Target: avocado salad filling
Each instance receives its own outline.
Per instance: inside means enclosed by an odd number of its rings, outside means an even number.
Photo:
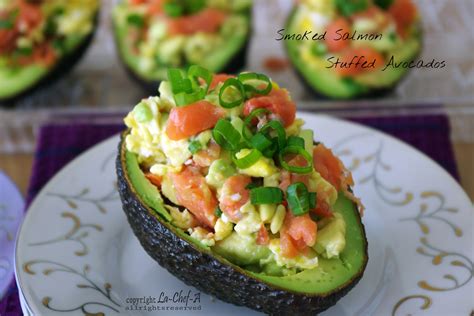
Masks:
[[[406,68],[386,67],[389,65],[414,60],[421,49],[421,39],[418,10],[411,0],[364,0],[354,1],[336,0],[332,1],[322,0],[302,0],[295,8],[289,19],[285,35],[300,34],[310,31],[310,40],[287,40],[286,44],[291,58],[297,69],[316,91],[324,95],[336,98],[347,98],[367,94],[372,90],[392,88],[408,70]]]
[[[352,230],[340,212],[338,199],[344,197],[362,209],[360,202],[349,189],[353,184],[352,175],[323,143],[313,143],[313,131],[303,128],[304,122],[295,117],[296,107],[288,92],[263,74],[245,72],[235,76],[214,73],[194,64],[187,70],[169,69],[168,80],[162,82],[159,88],[160,95],[143,99],[123,120],[129,129],[125,142],[127,151],[133,155],[145,177],[157,190],[154,194],[162,194],[164,206],[156,212],[186,233],[194,240],[230,261],[251,271],[280,276],[293,274],[318,267],[318,258],[336,259],[346,246],[346,229]]]
[[[130,69],[144,79],[160,81],[166,79],[167,67],[181,67],[193,64],[197,64],[216,72],[222,70],[233,56],[237,54],[246,44],[250,31],[250,22],[251,0],[223,1],[219,0],[124,0],[114,9],[113,18],[116,39],[121,57]]]
[[[73,1],[51,0],[45,1],[11,0],[0,0],[0,83],[0,99],[17,93],[34,84],[47,73],[62,57],[75,49],[86,37],[92,33],[99,4],[98,0],[77,0]]]

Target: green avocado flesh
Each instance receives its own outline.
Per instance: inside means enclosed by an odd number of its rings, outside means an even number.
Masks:
[[[176,235],[192,244],[200,251],[210,254],[217,260],[232,266],[239,264],[243,273],[273,287],[312,296],[325,296],[348,286],[361,276],[367,262],[367,243],[363,226],[356,206],[341,193],[334,208],[341,213],[346,223],[346,245],[339,258],[327,259],[319,256],[319,267],[291,275],[283,276],[272,276],[267,274],[255,272],[245,269],[245,265],[249,264],[260,258],[265,258],[269,251],[267,247],[253,245],[249,247],[244,243],[239,242],[238,237],[235,233],[211,249],[198,242],[180,229],[175,227],[169,222],[171,218],[164,206],[164,201],[158,189],[147,180],[140,168],[135,154],[127,152],[123,143],[120,150],[124,152],[124,162],[129,184],[140,201],[155,211],[155,217]],[[282,269],[275,266],[268,269]],[[248,256],[248,260],[244,259]]]
[[[164,65],[153,71],[144,71],[139,66],[140,60],[138,56],[131,51],[131,46],[126,44],[127,40],[129,27],[126,23],[118,23],[115,18],[114,21],[113,26],[116,44],[119,52],[120,58],[127,68],[130,71],[140,79],[148,82],[165,80],[167,77],[167,72],[168,66]],[[218,73],[223,71],[237,54],[239,54],[246,46],[249,38],[249,34],[243,34],[235,33],[235,34],[225,39],[225,45],[220,45],[220,47],[209,54],[204,59],[200,60],[199,65],[213,72]],[[250,26],[250,16],[245,16],[246,24]]]
[[[401,67],[397,68],[391,66],[384,71],[385,65],[376,70],[360,74],[353,78],[343,77],[339,76],[334,68],[327,69],[326,67],[332,64],[328,61],[324,60],[324,68],[314,66],[303,60],[300,54],[300,47],[301,41],[293,40],[286,40],[285,45],[289,58],[302,78],[314,92],[323,96],[336,99],[347,99],[356,98],[362,96],[369,96],[379,91],[391,89],[398,83],[409,70],[409,69]],[[418,25],[412,33],[412,36],[401,46],[399,46],[392,52],[396,63],[405,62],[409,62],[416,59],[421,49],[421,32]],[[297,8],[295,8],[289,16],[286,25],[286,33],[291,34],[298,33],[296,22]]]
[[[0,86],[0,99],[7,99],[15,96],[35,86],[42,79],[49,74],[53,70],[41,65],[33,64],[23,67],[0,67],[0,82],[2,83]],[[85,36],[80,36],[70,35],[64,42],[64,54],[60,59],[67,59],[67,56],[72,55],[85,39]]]

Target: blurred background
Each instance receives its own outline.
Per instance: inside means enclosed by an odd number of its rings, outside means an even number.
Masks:
[[[290,65],[276,71],[265,67],[268,58],[286,59],[283,42],[276,41],[277,30],[282,28],[292,5],[291,1],[255,0],[253,27],[254,31],[248,56],[246,69],[267,73],[282,86],[289,89],[300,110],[315,112],[344,117],[437,115],[446,114],[451,124],[450,134],[463,186],[472,199],[474,195],[474,74],[474,2],[470,0],[415,0],[421,12],[424,36],[422,58],[428,60],[446,60],[447,66],[444,70],[415,69],[388,95],[378,99],[351,101],[337,101],[319,100],[309,93],[298,79]],[[39,127],[50,122],[65,124],[75,123],[100,124],[120,123],[123,117],[146,93],[132,81],[121,66],[115,49],[111,28],[111,11],[114,1],[106,0],[102,3],[100,24],[92,44],[84,57],[74,70],[55,84],[30,96],[0,108],[0,169],[5,169],[10,177],[18,184],[22,192],[26,192]]]

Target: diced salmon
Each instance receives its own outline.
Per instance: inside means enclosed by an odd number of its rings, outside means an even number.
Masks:
[[[220,155],[221,150],[220,146],[213,141],[210,141],[210,142],[207,148],[199,151],[193,155],[193,159],[196,164],[200,167],[209,167],[212,163],[214,161],[218,159]]]
[[[245,102],[243,114],[247,116],[255,109],[260,108],[265,108],[269,110],[281,119],[285,127],[289,126],[294,122],[296,113],[296,105],[290,98],[288,91],[284,89],[276,89],[274,88],[268,95],[264,96],[260,96],[254,97]]]
[[[226,18],[226,13],[222,11],[217,9],[209,8],[202,10],[197,13],[192,15],[175,18],[170,18],[168,21],[168,32],[172,35],[188,35],[193,34],[199,32],[209,33],[213,33],[217,32],[222,24]]]
[[[9,53],[13,51],[15,49],[16,45],[16,41],[18,37],[19,33],[16,29],[12,28],[13,29],[0,29],[0,54],[5,53]]]
[[[171,110],[167,124],[166,131],[167,136],[172,140],[178,140],[187,138],[205,130],[214,127],[218,120],[225,115],[223,110],[209,102],[203,100],[186,106],[176,107]]]
[[[360,65],[352,65],[349,67],[340,67],[336,68],[338,73],[343,76],[351,76],[376,69],[380,67],[384,64],[384,59],[383,55],[378,52],[374,49],[370,47],[358,47],[345,50],[339,58],[341,62],[349,64],[352,60],[355,64],[359,60],[358,58],[362,56],[363,58],[360,59]],[[374,61],[375,60],[374,68],[367,66]],[[366,68],[362,66],[364,62],[367,62],[365,66]]]
[[[309,214],[298,216],[294,216],[289,210],[286,214],[284,222],[280,232],[280,245],[283,256],[290,258],[294,257],[299,253],[305,253],[308,247],[310,247],[314,245],[316,241],[317,229],[317,224],[310,218]]]
[[[249,200],[249,190],[245,187],[251,183],[251,178],[245,175],[238,174],[230,177],[224,182],[221,193],[220,202],[219,206],[224,213],[232,220],[236,222],[240,220],[242,216],[240,212],[240,208]]]
[[[319,193],[317,196],[317,201],[316,208],[312,210],[315,214],[321,217],[332,217],[333,215],[333,213],[331,211],[329,206],[325,200],[319,197]]]
[[[270,241],[268,232],[264,224],[262,224],[257,234],[256,243],[259,245],[268,245],[269,241]]]
[[[331,150],[327,148],[321,143],[314,147],[313,154],[313,162],[315,170],[327,181],[330,183],[338,190],[340,189],[342,173],[343,171],[342,164],[338,158],[334,156]]]
[[[285,192],[290,184],[297,182],[300,182],[304,183],[308,188],[309,184],[309,177],[311,177],[307,174],[301,174],[291,173],[285,170],[284,169],[281,173],[280,178],[280,183],[279,187]],[[299,156],[295,156],[288,161],[289,166],[297,166],[302,167],[307,165],[306,161],[303,157]]]
[[[280,230],[280,246],[282,255],[287,258],[293,258],[297,256],[299,252],[297,247],[296,246],[294,241],[288,233],[288,229],[283,225]]]
[[[394,19],[396,23],[397,27],[397,32],[403,37],[405,37],[407,28],[411,26],[416,20],[418,14],[417,9],[414,3],[410,0],[395,0],[389,9],[389,13]]]
[[[236,76],[225,74],[215,74],[212,79],[211,83],[209,87],[209,90],[211,90],[215,89],[218,84],[225,81],[230,78],[234,78]]]
[[[306,245],[311,247],[315,244],[316,240],[317,228],[317,224],[310,218],[309,214],[305,214],[300,216],[293,216],[291,212],[287,212],[287,217],[289,218],[289,222],[287,224],[289,234],[295,241],[302,240]],[[287,218],[284,219],[287,220]]]
[[[159,176],[149,172],[147,172],[146,174],[145,172],[145,177],[154,185],[159,188],[161,187],[162,178]]]
[[[340,52],[346,48],[350,45],[350,41],[340,39],[340,36],[346,33],[351,33],[351,27],[349,22],[346,18],[342,17],[335,20],[327,26],[327,33],[325,38],[325,42],[329,51],[332,52]]]
[[[28,30],[32,29],[39,25],[43,19],[43,14],[41,10],[40,6],[34,3],[23,0],[18,2],[19,11],[18,20],[19,26],[22,30],[24,26]]]
[[[196,218],[199,222],[209,228],[213,228],[217,219],[215,214],[215,210],[218,204],[214,194],[205,181],[205,178],[196,170],[190,167],[185,167],[180,173],[172,174],[171,177],[175,189],[176,197],[179,203],[190,211]]]

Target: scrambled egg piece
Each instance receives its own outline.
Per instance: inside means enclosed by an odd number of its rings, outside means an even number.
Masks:
[[[158,166],[165,165],[170,168],[175,168],[179,171],[184,162],[190,158],[191,154],[188,149],[189,143],[187,139],[176,141],[170,140],[165,132],[166,126],[167,114],[160,113],[161,100],[158,96],[142,100],[128,115],[124,120],[126,125],[132,129],[130,134],[127,136],[126,141],[127,150],[138,154],[138,162],[150,165],[157,165],[152,172],[160,175],[168,171],[163,167]],[[168,107],[165,103],[164,107]]]
[[[341,214],[335,212],[334,217],[328,220],[328,221],[318,232],[316,243],[313,248],[320,254],[324,257],[329,258],[338,257],[340,253],[344,250],[346,243],[345,238],[346,228],[346,224]]]
[[[269,248],[273,254],[273,257],[277,265],[281,267],[292,268],[308,269],[312,269],[318,266],[318,257],[315,255],[311,257],[308,257],[304,255],[300,254],[293,258],[287,258],[282,255],[280,245],[280,238],[270,240]]]
[[[266,157],[262,156],[256,163],[249,167],[244,169],[239,169],[240,173],[248,175],[252,177],[267,177],[273,174],[278,172],[278,170],[275,166],[273,160]],[[251,149],[241,149],[236,155],[237,158],[240,159],[244,157],[250,153]]]

